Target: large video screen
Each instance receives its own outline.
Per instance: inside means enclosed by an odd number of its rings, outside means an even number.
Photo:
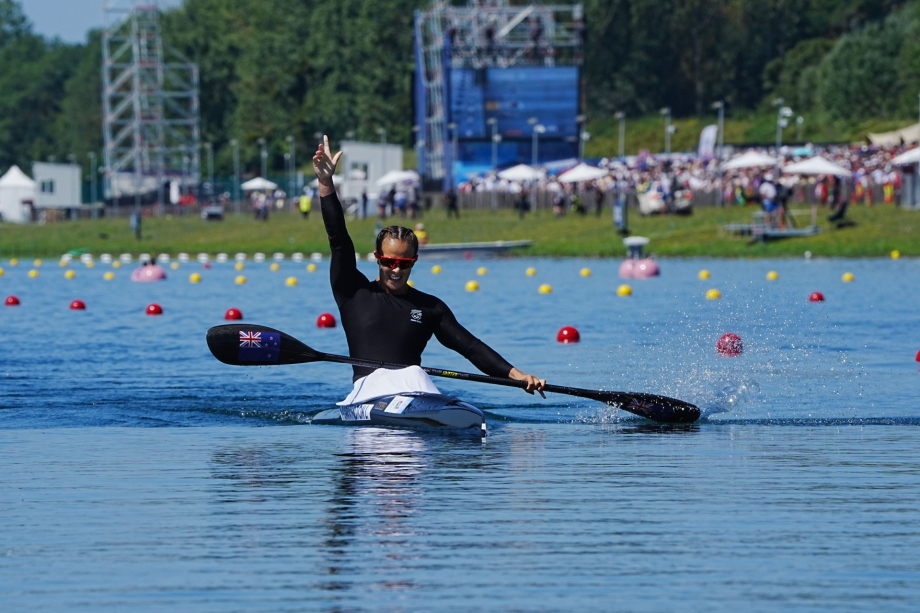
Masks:
[[[452,69],[450,83],[450,98],[451,118],[458,126],[458,139],[491,139],[491,129],[487,121],[494,117],[497,121],[497,131],[504,138],[529,138],[532,134],[532,117],[547,130],[540,138],[561,138],[577,136],[577,123],[579,92],[579,80],[578,67],[525,67],[474,69]]]

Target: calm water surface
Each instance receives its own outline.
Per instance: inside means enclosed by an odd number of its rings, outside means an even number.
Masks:
[[[46,263],[31,280],[28,262],[2,267],[0,298],[16,294],[22,306],[0,309],[6,348],[0,359],[0,602],[10,611],[114,610],[248,611],[351,610],[736,610],[913,611],[920,600],[920,431],[919,338],[920,262],[912,260],[662,261],[662,278],[632,282],[633,297],[616,297],[618,260],[442,260],[443,273],[435,276],[423,262],[413,275],[417,287],[445,298],[462,322],[519,367],[564,385],[663,393],[703,407],[705,418],[691,428],[662,428],[585,400],[562,396],[534,399],[515,389],[436,379],[441,390],[461,396],[486,410],[492,432],[482,441],[401,431],[312,426],[309,416],[341,399],[350,387],[350,367],[332,364],[250,368],[227,367],[210,357],[203,334],[233,306],[250,321],[282,329],[321,351],[345,353],[344,333],[314,327],[320,312],[334,312],[325,261],[314,274],[289,261],[277,273],[251,261],[241,274],[228,265],[185,264],[160,284],[131,284],[123,267],[113,282],[102,281],[103,267],[73,266],[77,278],[67,281],[57,263]],[[472,365],[434,342],[425,354],[426,365],[471,371]],[[714,348],[723,332],[739,333],[746,346],[741,358],[720,358]],[[582,343],[559,346],[554,335],[565,324],[580,329]],[[164,306],[161,318],[143,315],[151,301]],[[75,297],[87,302],[86,312],[67,309]],[[468,294],[463,285],[475,277],[482,290]],[[703,299],[710,287],[722,291],[721,301]],[[808,303],[812,291],[822,291],[827,302]],[[187,283],[192,271],[203,273],[202,284]],[[697,279],[702,267],[713,273],[708,282]],[[550,283],[552,294],[537,294],[540,283]]]

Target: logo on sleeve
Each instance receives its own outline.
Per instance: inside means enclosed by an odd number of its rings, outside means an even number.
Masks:
[[[414,309],[410,311],[410,321],[417,323],[422,323],[422,310]]]

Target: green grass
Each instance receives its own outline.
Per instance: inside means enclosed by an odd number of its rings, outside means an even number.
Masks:
[[[329,252],[321,219],[313,214],[307,222],[291,212],[272,215],[267,223],[256,222],[249,216],[229,215],[223,222],[207,222],[195,217],[169,217],[144,219],[142,241],[135,240],[127,219],[86,220],[40,225],[0,224],[0,257],[30,257],[55,258],[70,250],[85,250],[94,254],[149,253],[256,253]],[[752,244],[749,238],[727,234],[722,229],[723,224],[749,222],[756,208],[731,205],[724,208],[696,208],[691,216],[657,216],[643,218],[631,210],[628,222],[632,234],[651,238],[647,252],[662,256],[741,257],[799,257],[807,250],[818,256],[882,257],[896,249],[906,256],[920,256],[920,212],[903,210],[893,206],[850,206],[848,216],[856,225],[836,230],[825,220],[828,211],[821,209],[818,220],[823,232],[815,237],[785,239]],[[521,220],[510,210],[462,211],[462,218],[448,220],[443,209],[433,209],[423,219],[432,243],[529,239],[535,241],[533,246],[518,252],[523,255],[621,257],[625,251],[622,240],[613,227],[609,210],[600,217],[569,215],[559,219],[542,210]],[[349,221],[349,228],[359,253],[372,252],[376,219]],[[408,220],[392,219],[388,223],[412,225]],[[794,210],[809,211],[805,206]]]

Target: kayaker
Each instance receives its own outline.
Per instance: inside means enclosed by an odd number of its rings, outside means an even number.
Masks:
[[[338,306],[351,357],[410,365],[421,365],[421,355],[431,337],[435,336],[441,344],[459,353],[486,374],[525,382],[527,393],[542,392],[545,380],[519,370],[458,323],[448,306],[438,298],[407,286],[411,271],[418,258],[418,238],[412,230],[398,226],[384,227],[377,236],[375,254],[379,269],[376,280],[370,281],[357,268],[354,244],[347,231],[344,214],[333,183],[334,172],[342,153],[330,154],[328,137],[324,136],[313,157],[314,170],[318,179],[321,210],[331,249],[330,275],[333,295]],[[353,366],[355,382],[373,372],[372,368]]]

